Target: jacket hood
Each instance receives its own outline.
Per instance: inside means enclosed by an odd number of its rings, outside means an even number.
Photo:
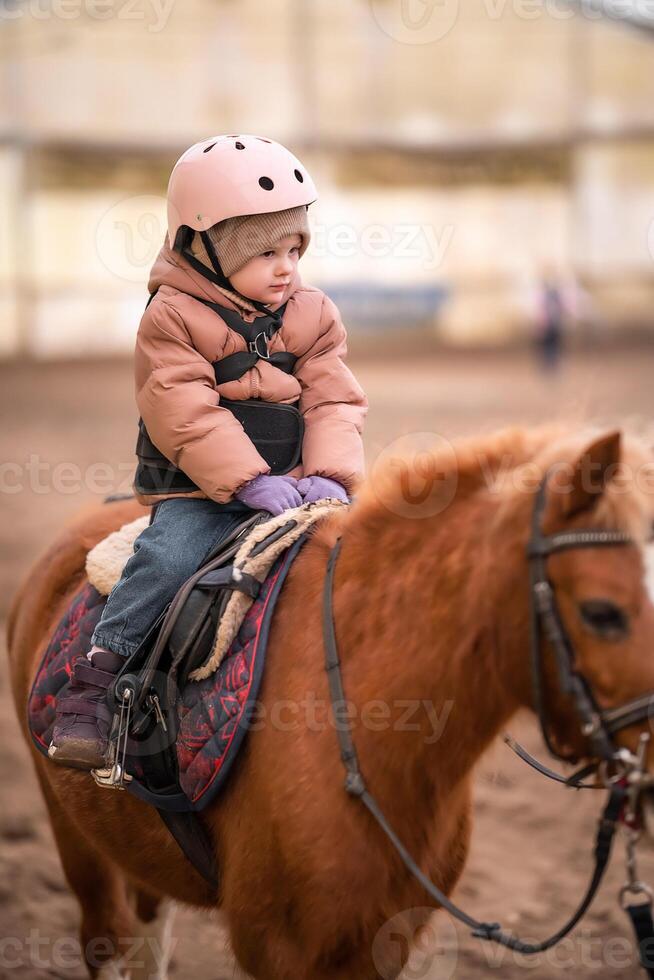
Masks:
[[[236,292],[222,288],[198,272],[177,252],[172,251],[166,239],[150,271],[147,290],[152,293],[161,286],[167,286],[175,290],[231,308],[245,314],[245,319],[250,319],[262,315],[250,301]],[[299,274],[296,268],[290,291],[284,302],[302,285]],[[271,311],[275,311],[283,304],[279,302],[268,306]]]

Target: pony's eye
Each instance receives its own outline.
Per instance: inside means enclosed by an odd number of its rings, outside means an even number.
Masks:
[[[609,600],[599,599],[592,599],[580,603],[579,610],[581,620],[585,628],[604,639],[615,640],[623,639],[629,633],[629,617],[621,608]]]

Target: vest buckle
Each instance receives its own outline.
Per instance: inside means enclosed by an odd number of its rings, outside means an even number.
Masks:
[[[268,341],[266,333],[262,331],[258,334],[254,340],[248,343],[248,349],[250,353],[254,353],[261,359],[266,360],[270,360]]]

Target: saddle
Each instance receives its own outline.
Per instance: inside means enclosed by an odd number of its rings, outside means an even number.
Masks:
[[[210,553],[204,565],[185,582],[163,614],[155,623],[139,649],[129,658],[117,676],[109,697],[110,705],[116,710],[125,700],[126,693],[134,718],[132,732],[137,736],[147,725],[147,715],[152,712],[159,723],[170,714],[174,705],[176,690],[184,686],[192,670],[206,661],[210,654],[214,636],[228,600],[233,590],[243,591],[253,599],[257,598],[262,583],[249,576],[234,576],[233,559],[248,531],[269,517],[263,511],[246,517],[227,538]]]
[[[201,568],[187,580],[108,688],[107,703],[114,716],[110,734],[114,764],[92,774],[100,787],[124,789],[155,807],[187,857],[206,879],[215,884],[214,858],[199,814],[223,787],[248,731],[251,712],[262,679],[270,624],[285,578],[312,525],[335,509],[335,504],[324,502],[300,507],[272,520],[267,513],[252,513],[211,553]],[[111,582],[104,581],[101,594],[91,580],[83,585],[71,602],[48,645],[35,679],[27,707],[30,729],[35,746],[46,756],[58,698],[65,696],[73,662],[87,651],[93,631],[102,613]],[[231,625],[219,656],[216,645],[226,608]]]

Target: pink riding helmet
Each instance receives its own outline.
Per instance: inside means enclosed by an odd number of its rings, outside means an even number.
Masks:
[[[268,139],[251,135],[221,135],[198,142],[185,151],[174,166],[168,185],[168,238],[170,247],[174,249],[179,228],[184,226],[200,232],[227,218],[244,215],[270,213],[313,203],[317,197],[316,188],[310,175],[300,161],[281,144]]]

